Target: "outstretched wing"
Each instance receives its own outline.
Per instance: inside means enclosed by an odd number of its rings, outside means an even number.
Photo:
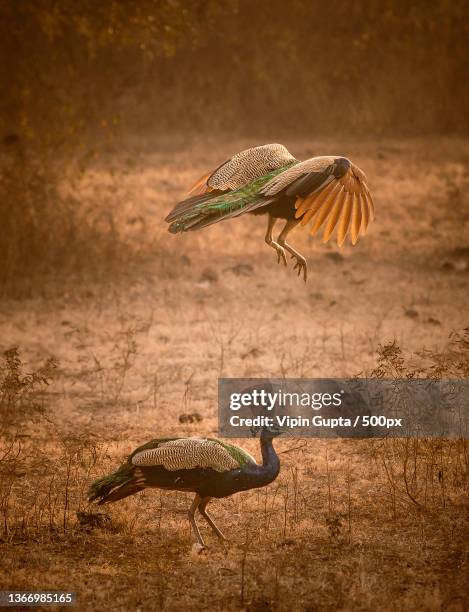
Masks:
[[[180,438],[169,440],[156,440],[135,452],[130,459],[132,464],[140,467],[161,466],[168,471],[187,470],[198,468],[210,468],[218,472],[222,472],[239,468],[250,462],[255,462],[253,458],[240,448],[213,439],[191,438]]]
[[[197,230],[227,218],[234,217],[249,211],[253,207],[265,205],[267,201],[260,194],[259,190],[263,187],[275,176],[298,162],[294,161],[287,165],[270,171],[251,181],[238,189],[224,192],[216,190],[204,194],[193,196],[179,203],[168,215],[165,220],[170,223],[169,232],[174,233]]]
[[[200,178],[190,190],[187,198],[177,204],[167,216],[165,220],[170,223],[177,222],[170,231],[174,232],[185,231],[185,223],[181,223],[188,214],[191,221],[193,217],[192,211],[197,211],[213,199],[230,192],[235,191],[264,176],[270,172],[298,162],[282,144],[268,144],[247,149],[238,153],[211,172]]]
[[[374,204],[367,183],[366,175],[346,157],[325,156],[310,159],[296,165],[275,177],[260,192],[266,197],[274,197],[282,194],[295,198],[296,218],[301,219],[302,226],[312,221],[310,233],[314,235],[325,222],[323,240],[327,242],[337,226],[337,245],[342,246],[348,233],[350,233],[352,244],[356,244],[360,233],[365,234],[370,219],[374,219]]]

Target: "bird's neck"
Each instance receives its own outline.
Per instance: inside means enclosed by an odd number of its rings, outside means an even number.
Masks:
[[[280,461],[273,446],[271,439],[261,439],[261,450],[263,462],[262,465],[265,471],[268,475],[272,477],[272,480],[276,478],[279,472],[280,468]]]

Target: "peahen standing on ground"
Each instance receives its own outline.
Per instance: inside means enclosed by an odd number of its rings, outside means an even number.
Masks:
[[[265,242],[275,250],[279,261],[287,265],[286,252],[295,260],[295,269],[307,280],[307,264],[305,258],[286,241],[288,235],[295,225],[312,223],[310,233],[314,235],[324,224],[323,241],[327,242],[337,226],[337,243],[341,247],[348,233],[354,246],[360,233],[365,234],[370,220],[374,218],[374,205],[367,183],[366,175],[347,158],[339,156],[328,156],[314,157],[302,162],[294,158],[282,144],[269,144],[248,149],[237,154],[210,173],[201,178],[189,193],[190,197],[179,203],[166,218],[170,232],[175,233],[196,230],[220,221],[247,213],[269,215]],[[278,219],[284,219],[286,223],[276,241],[273,237],[273,229]]]
[[[100,504],[114,502],[136,493],[146,488],[155,488],[191,492],[196,494],[188,513],[189,519],[199,546],[204,547],[204,543],[195,519],[197,509],[219,538],[224,539],[223,535],[207,512],[206,507],[211,498],[223,498],[242,491],[265,486],[275,480],[280,470],[280,462],[271,441],[283,431],[275,425],[262,428],[260,435],[260,443],[263,462],[260,466],[251,455],[240,447],[210,438],[173,438],[155,439],[136,449],[115,472],[94,482],[89,489],[89,501],[96,501]]]

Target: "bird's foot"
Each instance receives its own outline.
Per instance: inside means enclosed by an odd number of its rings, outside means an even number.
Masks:
[[[291,258],[295,260],[296,260],[293,270],[298,270],[298,276],[303,275],[304,282],[306,283],[307,279],[307,264],[306,260],[302,257],[298,255],[293,255],[292,253]]]
[[[284,248],[277,244],[272,243],[272,245],[275,249],[277,254],[277,263],[281,263],[281,261],[283,262],[285,266],[287,266],[287,262],[285,250]]]

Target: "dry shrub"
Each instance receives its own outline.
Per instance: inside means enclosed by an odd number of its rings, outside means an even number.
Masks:
[[[87,434],[66,437],[58,434],[45,401],[44,390],[50,383],[58,363],[50,357],[42,366],[31,372],[26,371],[17,347],[4,352],[0,366],[0,516],[2,525],[3,539],[36,537],[45,530],[49,535],[68,528],[70,517],[82,508],[85,502],[87,484],[90,479],[90,472],[97,463],[102,463],[105,447]]]
[[[4,352],[0,360],[0,434],[5,435],[12,432],[16,433],[30,423],[34,423],[45,417],[47,411],[44,403],[39,392],[49,385],[53,373],[57,366],[57,362],[52,358],[47,359],[43,365],[31,372],[26,372],[17,347],[14,347]]]
[[[103,463],[106,452],[105,446],[89,436],[80,435],[73,437],[59,437],[52,445],[38,446],[38,439],[18,437],[2,445],[0,460],[1,483],[0,490],[0,514],[4,541],[36,539],[55,537],[60,533],[65,534],[76,525],[75,517],[80,518],[86,503],[86,490],[91,479],[90,475],[95,465]],[[101,527],[113,528],[109,521],[103,521]]]
[[[395,515],[399,507],[407,509],[409,504],[420,509],[441,508],[460,503],[467,494],[469,483],[469,442],[463,438],[446,439],[413,437],[404,439],[400,438],[390,438],[371,441],[372,454],[384,473],[393,512]],[[377,367],[372,371],[371,376],[379,378],[431,378],[435,379],[452,378],[466,379],[469,374],[469,327],[461,333],[452,332],[447,347],[443,350],[435,350],[425,349],[407,357],[395,341],[379,347]]]

